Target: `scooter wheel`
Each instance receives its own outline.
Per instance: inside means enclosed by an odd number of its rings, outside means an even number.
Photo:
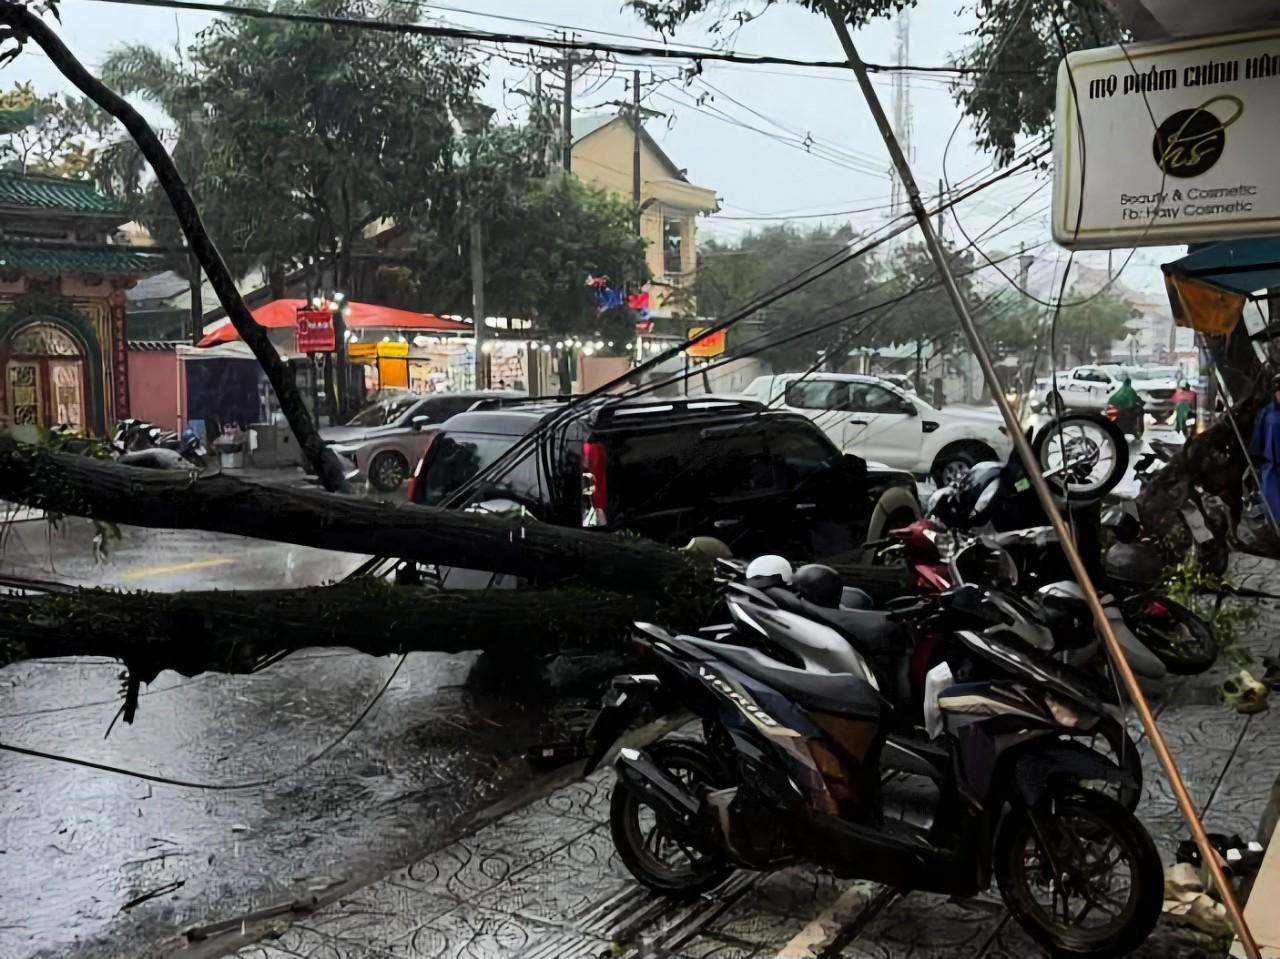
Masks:
[[[999,824],[993,852],[993,869],[1003,898],[1014,918],[1032,938],[1062,959],[1105,959],[1130,953],[1150,935],[1162,912],[1164,879],[1161,858],[1148,833],[1134,815],[1112,799],[1096,793],[1085,791],[1052,798],[1031,810],[1016,805]]]
[[[632,792],[620,783],[614,787],[610,808],[610,825],[613,840],[620,859],[635,878],[650,890],[671,898],[682,899],[693,898],[718,886],[732,873],[733,867],[723,860],[689,848],[667,833],[660,818]],[[696,792],[726,787],[727,777],[713,754],[703,743],[678,740],[663,740],[647,748],[648,757],[671,776]]]

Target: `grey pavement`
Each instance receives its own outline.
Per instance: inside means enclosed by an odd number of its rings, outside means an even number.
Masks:
[[[22,662],[0,670],[0,740],[49,752],[200,783],[233,784],[270,778],[267,786],[230,792],[181,788],[0,752],[0,958],[144,959],[168,954],[178,928],[222,920],[265,905],[315,894],[339,884],[367,882],[438,847],[471,827],[478,812],[525,787],[533,775],[522,759],[529,746],[558,735],[562,712],[483,696],[462,686],[474,655],[411,654],[378,705],[344,743],[320,761],[278,779],[334,742],[384,684],[395,663],[335,648],[299,653],[252,677],[209,674],[188,678],[165,672],[143,689],[135,724],[109,727],[120,705],[119,663],[89,658]],[[91,523],[69,519],[53,530],[43,520],[12,523],[5,532],[0,571],[76,583],[150,589],[250,588],[318,583],[341,577],[362,558],[209,534],[123,529],[103,561],[93,559]],[[129,901],[167,887],[170,891],[131,908]]]
[[[925,894],[902,895],[867,883],[844,882],[802,865],[771,874],[738,873],[717,890],[690,903],[674,903],[647,893],[629,877],[614,853],[606,822],[612,773],[607,770],[562,789],[320,910],[269,930],[274,935],[236,953],[240,959],[628,959],[742,959],[979,957],[983,959],[1040,959],[1046,955],[1011,920],[994,890],[970,901]],[[1280,797],[1280,724],[1274,710],[1255,716],[1238,715],[1219,701],[1217,687],[1225,675],[1280,649],[1280,602],[1265,600],[1238,643],[1210,674],[1175,681],[1155,706],[1162,729],[1209,829],[1255,838],[1273,792]],[[1139,812],[1169,865],[1186,829],[1145,739],[1140,739],[1147,784]],[[1145,958],[1226,956],[1224,941],[1163,921],[1151,939],[1134,954]],[[1280,565],[1258,560],[1237,561],[1238,577],[1275,578]]]

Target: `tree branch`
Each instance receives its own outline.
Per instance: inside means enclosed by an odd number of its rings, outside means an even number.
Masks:
[[[240,295],[229,269],[206,229],[192,197],[166,148],[140,113],[87,70],[40,17],[19,2],[0,0],[0,23],[8,27],[19,40],[31,39],[43,50],[57,69],[80,91],[125,127],[150,165],[173,208],[181,228],[230,321],[261,364],[279,400],[281,409],[307,458],[328,490],[343,490],[346,484],[338,456],[325,446],[298,389],[291,370],[281,358],[263,329],[254,319]]]

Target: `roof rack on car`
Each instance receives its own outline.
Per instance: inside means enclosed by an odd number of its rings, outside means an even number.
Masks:
[[[712,397],[687,397],[636,402],[623,399],[605,406],[599,413],[597,422],[616,422],[623,418],[651,416],[691,416],[704,415],[708,412],[741,413],[754,413],[766,411],[763,403],[752,400],[733,398]]]
[[[470,411],[501,409],[509,408],[532,404],[567,403],[581,398],[580,394],[556,394],[552,395],[510,397],[497,397],[479,400],[471,407]]]

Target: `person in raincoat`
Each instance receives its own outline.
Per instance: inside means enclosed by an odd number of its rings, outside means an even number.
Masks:
[[[1172,398],[1175,409],[1175,419],[1174,428],[1179,433],[1185,433],[1187,422],[1196,402],[1196,394],[1190,387],[1187,378],[1180,378]]]
[[[1131,378],[1126,376],[1121,385],[1110,397],[1108,403],[1117,410],[1116,421],[1117,425],[1126,432],[1141,433],[1141,419],[1143,415],[1143,403],[1137,391],[1133,388]]]
[[[1250,450],[1252,461],[1259,471],[1261,483],[1261,493],[1274,522],[1280,519],[1280,375],[1272,380],[1272,398],[1259,411],[1255,420]]]

